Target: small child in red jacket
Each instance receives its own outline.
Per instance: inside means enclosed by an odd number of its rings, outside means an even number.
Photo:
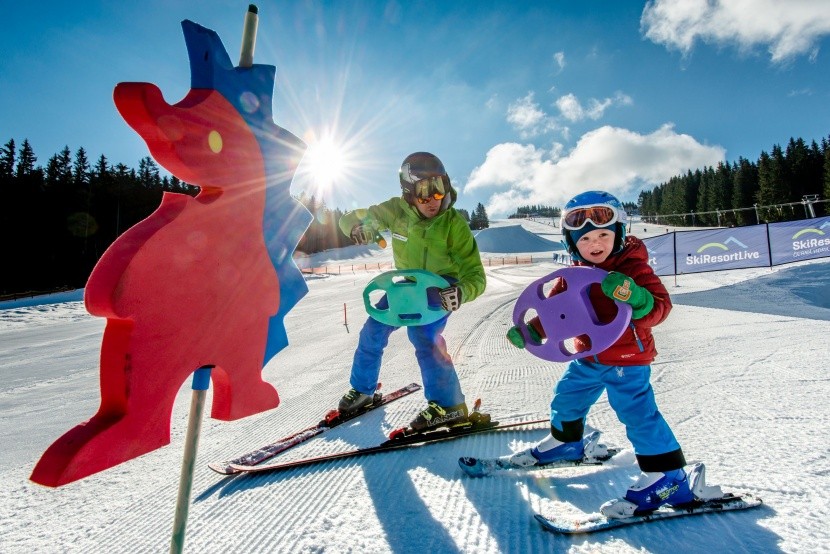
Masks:
[[[675,505],[687,503],[704,494],[704,466],[697,463],[688,476],[684,468],[686,463],[682,450],[670,428],[658,409],[650,379],[650,364],[657,355],[651,328],[665,320],[672,307],[668,292],[648,263],[648,255],[644,242],[633,236],[626,237],[623,207],[615,197],[605,192],[593,191],[577,195],[567,203],[562,213],[561,224],[566,245],[577,265],[598,267],[609,272],[601,284],[592,286],[589,295],[600,321],[612,320],[616,313],[614,299],[629,303],[632,308],[632,317],[628,329],[611,347],[596,355],[571,361],[557,384],[551,406],[551,434],[534,447],[512,455],[511,461],[527,467],[560,461],[581,459],[593,442],[583,437],[585,416],[603,392],[607,391],[609,403],[625,426],[627,435],[634,447],[641,476],[622,498],[609,501],[600,508],[606,517],[624,517],[653,510],[664,504]],[[528,322],[528,333],[534,342],[540,342],[544,334],[537,318]],[[517,347],[524,348],[525,342],[519,329],[514,326],[508,333],[508,339]],[[590,346],[577,339],[573,342],[577,352],[587,350]],[[556,285],[550,294],[558,292]]]

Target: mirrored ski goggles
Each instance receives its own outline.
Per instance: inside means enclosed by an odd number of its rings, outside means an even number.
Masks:
[[[423,204],[428,203],[431,199],[439,200],[443,199],[447,192],[445,181],[443,176],[432,176],[416,181],[413,185],[413,192],[416,199]]]
[[[438,201],[442,200],[445,196],[445,194],[433,193],[434,194],[426,198],[416,197],[416,201],[420,204],[427,204],[434,199],[434,200]]]
[[[596,206],[575,208],[564,213],[562,217],[562,225],[565,229],[572,230],[578,230],[585,226],[586,222],[590,222],[597,227],[605,227],[617,222],[619,218],[619,213],[617,209],[609,205],[598,205]]]

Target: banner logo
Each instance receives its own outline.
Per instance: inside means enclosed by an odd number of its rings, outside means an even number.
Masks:
[[[748,246],[737,239],[731,236],[722,243],[718,242],[713,242],[707,243],[699,247],[696,251],[697,255],[689,254],[686,259],[686,265],[695,265],[724,263],[745,260],[757,260],[761,258],[761,253],[757,251],[750,251]],[[740,250],[725,254],[703,254],[703,252],[710,249],[714,249],[726,252],[730,250],[729,244],[737,246]]]
[[[825,232],[820,229],[830,226],[830,222],[826,222],[817,229],[812,227],[801,229],[792,236],[792,247],[793,251],[802,251],[820,248],[825,251],[830,247],[830,237],[827,237]],[[800,238],[805,235],[818,235],[818,237],[810,237]]]

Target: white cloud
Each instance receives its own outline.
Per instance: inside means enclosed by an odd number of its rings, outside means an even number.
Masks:
[[[571,152],[562,157],[562,146],[555,144],[549,153],[530,144],[502,143],[490,149],[483,164],[472,171],[465,187],[465,192],[489,188],[499,189],[489,199],[487,209],[491,215],[507,215],[520,205],[534,204],[561,205],[577,193],[594,189],[605,190],[622,198],[629,198],[644,186],[655,186],[689,170],[715,165],[726,158],[723,147],[703,145],[689,135],[676,133],[672,124],[666,124],[650,134],[643,135],[626,129],[604,126],[583,135]]]
[[[558,67],[560,72],[564,69],[566,64],[564,52],[560,51],[555,53],[553,57],[555,62]]]
[[[641,29],[647,39],[688,54],[693,47],[696,39],[717,45],[734,44],[742,50],[748,50],[757,45],[767,45],[773,62],[781,62],[798,55],[805,54],[814,59],[818,51],[817,42],[825,35],[830,34],[830,0],[652,0],[646,4],[641,17]]]
[[[589,100],[587,106],[583,106],[577,97],[573,94],[568,94],[563,96],[556,100],[555,104],[561,113],[562,117],[569,121],[574,122],[586,119],[597,120],[603,116],[606,109],[614,105],[630,105],[634,101],[628,96],[619,92],[612,98],[606,98],[602,100],[592,99]]]
[[[535,100],[533,92],[529,92],[526,96],[513,102],[508,106],[507,115],[507,120],[520,134],[521,138],[526,139],[557,130],[567,137],[569,129],[560,123],[563,120],[574,122],[581,121],[586,119],[597,120],[602,117],[608,108],[615,105],[629,105],[633,103],[632,98],[618,91],[613,98],[607,98],[600,100],[591,98],[584,106],[574,94],[570,93],[557,99],[554,104],[559,111],[559,116],[555,117],[545,112]]]
[[[507,121],[515,128],[520,131],[522,138],[529,138],[552,130],[556,128],[556,124],[540,107],[535,101],[533,92],[529,92],[526,96],[513,102],[508,106],[507,115]]]

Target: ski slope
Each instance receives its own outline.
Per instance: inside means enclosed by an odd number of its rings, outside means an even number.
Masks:
[[[830,456],[826,445],[830,426],[830,261],[822,260],[768,269],[742,270],[664,278],[676,306],[666,322],[654,330],[660,353],[651,375],[661,410],[675,431],[689,461],[706,462],[708,482],[760,495],[766,504],[754,510],[656,523],[572,539],[543,532],[532,513],[573,514],[596,511],[605,500],[622,494],[638,474],[630,444],[604,395],[588,415],[589,428],[601,430],[606,443],[624,448],[606,467],[547,470],[470,480],[456,466],[459,455],[496,456],[528,446],[546,435],[545,426],[499,432],[277,473],[222,478],[205,465],[243,453],[317,422],[348,388],[349,367],[364,316],[361,295],[373,272],[313,278],[307,295],[285,319],[291,345],[266,367],[263,377],[277,387],[282,403],[274,410],[232,423],[204,419],[185,543],[185,552],[429,552],[452,553],[546,552],[818,552],[830,550]],[[77,294],[50,305],[27,301],[0,304],[0,478],[0,551],[5,553],[58,552],[157,553],[169,548],[191,391],[187,382],[180,391],[173,413],[171,445],[57,490],[36,485],[27,479],[42,452],[61,434],[92,415],[98,407],[98,357],[104,321],[86,314]],[[515,300],[526,284],[562,266],[548,262],[487,268],[487,293],[451,316],[445,335],[469,403],[478,398],[495,419],[538,419],[547,417],[552,388],[565,365],[542,361],[510,346],[505,338]],[[282,455],[286,460],[378,444],[391,429],[405,425],[426,402],[417,392],[333,430]],[[421,379],[412,347],[402,330],[392,335],[380,377],[387,391]],[[382,259],[389,251],[366,247],[352,259]],[[522,225],[553,240],[557,229],[526,221]]]

